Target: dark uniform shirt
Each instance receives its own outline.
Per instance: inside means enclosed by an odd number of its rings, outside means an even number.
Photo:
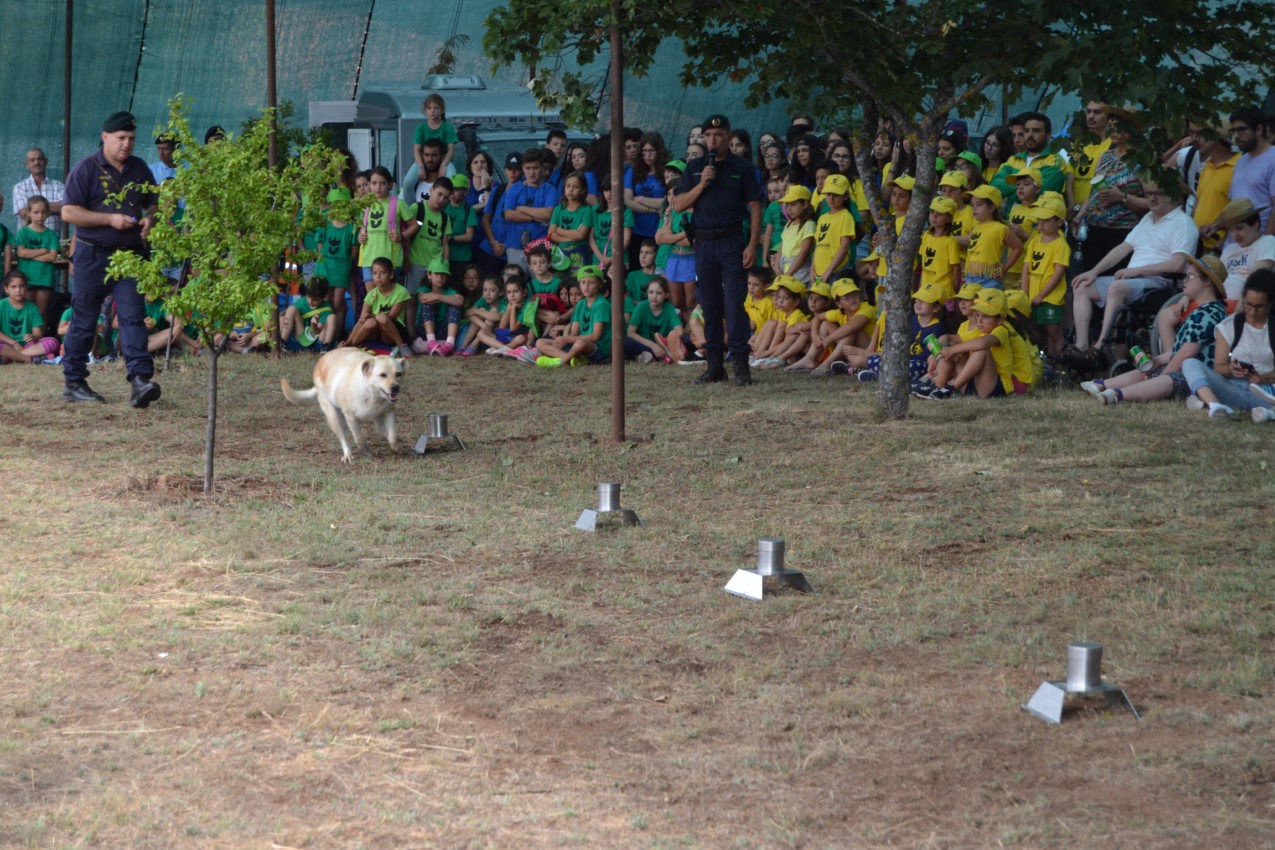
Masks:
[[[91,212],[122,213],[139,219],[156,203],[157,197],[153,190],[142,188],[153,185],[153,176],[148,165],[139,157],[131,156],[126,162],[122,171],[118,170],[104,158],[103,150],[99,149],[92,155],[79,162],[71,171],[66,182],[64,204],[81,207]],[[140,227],[118,230],[108,225],[93,226],[77,226],[76,233],[79,240],[108,247],[139,249],[144,247]],[[117,195],[124,191],[122,201],[107,197]]]
[[[729,154],[724,161],[715,161],[716,176],[711,185],[706,187],[695,203],[692,224],[697,231],[740,227],[740,222],[748,220],[749,215],[748,202],[761,201],[762,195],[755,165],[747,160],[734,154]],[[691,191],[700,181],[700,175],[709,163],[709,155],[691,160],[684,172],[679,187],[679,194]]]

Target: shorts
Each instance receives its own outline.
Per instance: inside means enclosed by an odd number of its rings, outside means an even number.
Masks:
[[[985,398],[1002,398],[1007,396],[1007,393],[1002,382],[998,381],[990,394]],[[964,395],[979,397],[974,381],[970,381],[966,386]]]
[[[407,272],[404,285],[410,295],[416,296],[422,288],[422,284],[426,282],[427,268],[422,265],[412,264]]]
[[[1013,390],[1015,395],[1026,395],[1030,389],[1030,385],[1024,383],[1015,377],[1011,377],[1013,385]]]
[[[1183,371],[1165,372],[1166,366],[1160,366],[1147,373],[1146,377],[1147,381],[1166,374],[1172,382],[1171,399],[1184,399],[1193,395]]]
[[[595,346],[592,352],[588,355],[591,364],[599,365],[611,362],[610,349],[609,345],[605,351],[599,346]]]
[[[963,283],[985,288],[990,288],[999,290],[1003,289],[1003,283],[1000,279],[987,275],[971,274],[967,274],[964,279]]]
[[[39,338],[38,342],[44,350],[46,356],[56,356],[59,352],[60,344],[56,337],[49,336]]]
[[[928,357],[909,357],[909,380],[912,381],[919,379],[926,374],[928,367]],[[871,371],[880,373],[881,365],[881,355],[876,354],[868,356],[866,368]]]
[[[1042,303],[1033,309],[1032,318],[1033,323],[1038,326],[1051,325],[1059,325],[1062,323],[1064,310],[1063,306],[1049,303]]]
[[[1166,288],[1169,284],[1166,279],[1158,277],[1148,277],[1146,278],[1127,278],[1122,281],[1129,286],[1129,294],[1125,303],[1132,304],[1142,299],[1150,292]],[[1095,285],[1099,297],[1095,303],[1100,307],[1105,307],[1109,289],[1116,279],[1111,275],[1097,278]]]
[[[664,273],[670,282],[681,283],[696,282],[695,259],[694,255],[683,255],[671,254],[667,259]]]
[[[498,341],[503,344],[507,344],[515,337],[515,332],[509,328],[498,328],[494,330],[494,334]]]

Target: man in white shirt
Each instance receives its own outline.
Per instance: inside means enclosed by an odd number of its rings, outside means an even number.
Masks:
[[[1089,348],[1089,330],[1095,306],[1106,308],[1096,346],[1104,344],[1115,316],[1121,306],[1140,300],[1150,292],[1168,287],[1167,275],[1181,273],[1189,256],[1193,256],[1199,233],[1192,219],[1158,185],[1143,180],[1144,196],[1150,203],[1150,214],[1143,217],[1122,243],[1114,248],[1092,268],[1073,279],[1073,311],[1077,350],[1084,351]],[[1129,266],[1107,277],[1103,273],[1127,258]]]
[[[32,148],[27,151],[25,164],[30,176],[16,184],[13,189],[14,214],[17,218],[17,228],[20,229],[26,225],[26,211],[27,199],[35,194],[45,198],[49,203],[51,215],[45,220],[45,227],[63,235],[62,220],[60,216],[65,189],[64,183],[46,177],[47,158],[40,148]]]

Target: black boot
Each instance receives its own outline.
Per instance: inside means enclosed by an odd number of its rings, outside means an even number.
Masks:
[[[69,402],[91,402],[104,403],[104,398],[89,387],[86,381],[66,381],[62,399]]]
[[[149,377],[134,376],[128,380],[132,386],[130,405],[136,408],[146,408],[151,403],[159,399],[161,395],[161,387]]]
[[[733,381],[736,386],[747,386],[752,384],[748,354],[738,354],[733,357],[733,365],[734,377]]]
[[[694,383],[698,385],[722,382],[728,378],[723,363],[723,351],[706,351],[707,369],[696,378]]]

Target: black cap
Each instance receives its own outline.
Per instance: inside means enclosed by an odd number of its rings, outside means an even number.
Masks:
[[[155,145],[168,144],[175,147],[179,146],[179,139],[175,133],[164,132],[159,134],[155,137]]]
[[[109,116],[103,123],[103,132],[111,133],[123,131],[135,131],[137,126],[136,120],[130,112],[126,111],[118,111]]]
[[[506,168],[513,167],[521,167],[521,156],[517,153],[511,153],[507,156],[504,164]]]
[[[204,136],[204,143],[206,144],[214,139],[224,139],[226,135],[225,130],[219,125],[214,125],[209,127]]]
[[[725,116],[721,114],[715,114],[708,117],[704,122],[702,126],[706,130],[710,128],[719,128],[727,130],[731,130],[731,125],[729,119]]]

